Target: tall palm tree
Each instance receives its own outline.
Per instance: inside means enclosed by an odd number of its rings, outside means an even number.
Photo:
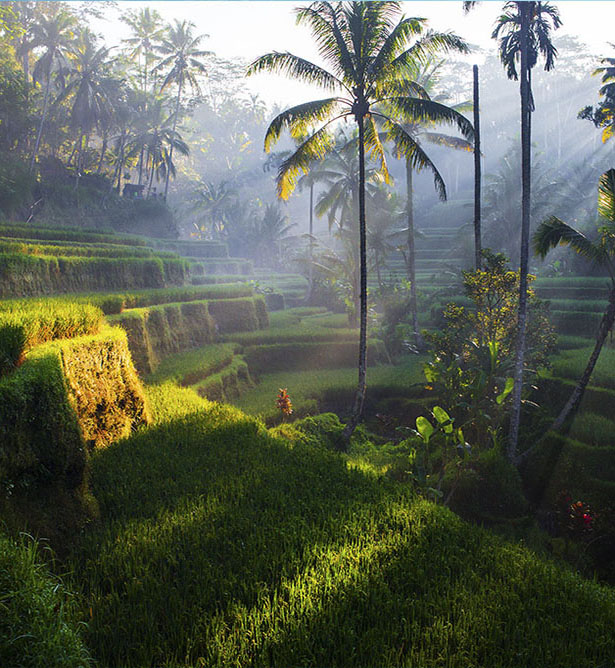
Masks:
[[[162,61],[155,66],[154,71],[169,70],[164,79],[161,88],[161,92],[172,85],[177,85],[177,92],[173,125],[173,132],[176,132],[180,111],[181,100],[185,85],[189,85],[192,91],[200,93],[198,76],[206,73],[206,67],[201,59],[213,53],[199,48],[200,44],[208,35],[203,34],[195,36],[193,32],[196,26],[192,22],[175,20],[174,24],[167,27],[167,35],[156,49],[163,57]],[[166,200],[168,192],[170,172],[167,172],[164,195]],[[170,149],[170,159],[172,163],[173,151],[173,145]]]
[[[137,12],[129,12],[121,19],[131,28],[131,36],[122,41],[128,46],[128,58],[132,61],[137,61],[137,66],[142,82],[142,89],[144,93],[148,93],[148,75],[150,71],[150,65],[153,60],[155,48],[162,40],[164,33],[161,15],[156,11],[147,7],[141,9]]]
[[[44,83],[44,93],[43,108],[30,165],[30,172],[34,167],[40,145],[43,129],[47,116],[49,106],[52,78],[54,72],[60,72],[65,65],[65,55],[70,46],[76,21],[74,17],[66,12],[60,11],[56,16],[48,18],[43,16],[31,27],[32,36],[31,49],[42,47],[43,51],[35,64],[33,72],[33,78],[36,83]]]
[[[307,83],[317,84],[333,94],[329,97],[295,106],[281,113],[271,123],[265,136],[265,150],[269,150],[285,128],[296,138],[312,127],[318,127],[281,166],[278,175],[278,195],[285,200],[295,187],[299,173],[308,171],[313,160],[322,158],[332,146],[331,125],[337,120],[351,118],[356,122],[358,129],[359,178],[358,183],[358,216],[360,243],[360,289],[361,295],[358,382],[352,414],[343,431],[340,447],[346,447],[361,417],[366,389],[367,315],[367,268],[365,200],[365,153],[367,149],[386,174],[385,154],[376,126],[376,117],[388,121],[391,135],[396,136],[401,149],[409,155],[416,155],[416,144],[394,117],[408,115],[423,117],[434,107],[425,90],[417,83],[406,81],[416,60],[443,50],[467,51],[467,45],[455,34],[426,32],[424,19],[402,17],[399,2],[383,1],[379,2],[315,2],[297,10],[297,22],[310,28],[317,44],[321,58],[328,64],[329,70],[289,53],[272,52],[259,58],[249,68],[248,73],[273,72],[285,74]],[[438,120],[456,124],[465,136],[472,137],[472,125],[465,119],[460,119],[448,108],[442,106],[433,111]],[[387,102],[386,111],[380,104]]]
[[[560,430],[573,416],[580,404],[605,340],[615,321],[615,169],[611,169],[600,177],[598,189],[598,212],[605,223],[598,228],[599,239],[593,241],[580,232],[559,219],[553,216],[542,222],[534,236],[533,241],[535,252],[544,258],[549,250],[561,244],[569,246],[580,255],[602,266],[608,274],[610,281],[609,300],[598,330],[594,348],[583,373],[564,407],[551,427],[554,430]]]
[[[173,153],[175,149],[182,155],[189,155],[189,148],[175,127],[174,119],[166,115],[163,100],[157,97],[149,106],[144,118],[145,123],[141,127],[141,132],[134,137],[131,147],[135,157],[144,145],[146,149],[147,160],[146,167],[149,175],[147,193],[148,198],[152,193],[154,176],[157,181],[164,179],[166,183],[170,174],[175,175],[175,166],[173,162]]]
[[[424,144],[426,142],[461,150],[472,151],[473,144],[461,138],[433,131],[435,123],[427,114],[417,118],[409,116],[404,119],[404,128],[415,144],[415,151],[412,155],[404,154],[403,147],[397,146],[394,135],[393,138],[398,156],[405,160],[406,176],[406,227],[407,249],[405,254],[407,274],[410,285],[410,308],[416,348],[420,350],[424,345],[419,331],[416,282],[415,232],[414,219],[414,172],[426,169],[432,172],[437,193],[442,200],[446,200],[446,188],[443,180],[435,165],[425,151]],[[432,94],[437,85],[438,71],[443,63],[432,58],[427,61],[417,63],[413,78],[430,94],[432,102],[442,105],[446,102],[447,96],[443,94],[437,95]],[[450,108],[457,114],[468,107],[467,102]]]
[[[520,278],[517,346],[515,365],[513,398],[508,438],[507,456],[511,461],[515,459],[518,444],[526,337],[528,304],[528,274],[530,227],[531,173],[531,113],[535,110],[531,86],[531,72],[541,54],[545,59],[544,70],[549,71],[554,67],[557,51],[551,40],[551,30],[559,28],[561,24],[557,8],[547,2],[524,1],[506,1],[503,12],[497,21],[492,37],[499,40],[500,58],[509,79],[520,80],[521,118],[521,147],[522,151],[521,170],[522,182]]]
[[[113,114],[113,107],[117,92],[117,78],[113,77],[110,68],[110,48],[97,46],[95,36],[87,29],[82,31],[81,35],[68,54],[69,65],[66,71],[69,80],[58,100],[65,99],[72,95],[71,114],[71,125],[78,130],[76,170],[77,174],[76,185],[78,185],[80,175],[83,168],[83,158],[88,146],[91,133],[96,127],[109,121]]]

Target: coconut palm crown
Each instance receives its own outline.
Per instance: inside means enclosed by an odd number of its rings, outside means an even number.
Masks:
[[[341,119],[354,119],[358,127],[359,179],[358,217],[360,238],[360,268],[361,302],[359,348],[359,379],[352,415],[345,428],[339,447],[345,447],[361,416],[366,385],[367,277],[365,198],[365,150],[374,159],[388,181],[385,153],[376,125],[377,119],[387,122],[390,136],[418,170],[421,158],[416,142],[399,121],[408,118],[454,124],[466,138],[473,139],[473,130],[470,122],[454,110],[431,100],[423,87],[411,78],[416,64],[436,54],[451,51],[468,52],[468,45],[455,34],[427,31],[425,19],[402,17],[400,3],[387,1],[371,2],[315,2],[296,10],[298,24],[309,27],[317,44],[319,53],[328,69],[287,52],[273,52],[260,57],[249,66],[248,75],[263,72],[280,73],[309,84],[316,84],[330,93],[328,97],[298,105],[284,111],[273,119],[265,135],[265,150],[269,151],[284,130],[288,130],[293,138],[307,137],[279,167],[277,181],[278,195],[286,200],[297,184],[300,173],[307,173],[315,160],[322,160],[333,144],[332,125]]]

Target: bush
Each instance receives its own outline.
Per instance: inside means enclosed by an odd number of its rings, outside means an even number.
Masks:
[[[24,668],[82,668],[92,665],[79,633],[74,604],[69,594],[60,581],[49,572],[40,562],[40,548],[34,540],[25,536],[17,543],[0,534],[0,597],[2,612],[0,616],[0,665]]]
[[[260,328],[259,316],[257,312],[257,303],[263,301],[257,298],[238,298],[234,299],[225,299],[213,300],[209,302],[209,310],[216,324],[216,331],[220,334],[245,331],[252,331]]]
[[[449,473],[445,478],[443,484],[445,496],[452,491],[452,495],[449,504],[452,509],[466,519],[487,524],[508,519],[518,518],[527,514],[528,506],[523,490],[520,476],[515,466],[510,463],[497,448],[491,448],[468,461],[456,472]]]

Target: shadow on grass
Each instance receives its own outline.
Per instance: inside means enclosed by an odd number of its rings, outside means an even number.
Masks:
[[[102,452],[93,463],[93,489],[101,505],[102,523],[88,534],[73,559],[73,587],[83,592],[90,648],[103,665],[253,666],[487,666],[594,666],[615,650],[611,629],[615,621],[614,594],[537,560],[528,550],[508,545],[465,523],[445,509],[415,499],[405,487],[347,470],[340,458],[330,452],[271,438],[256,422],[225,406],[212,405],[211,410],[160,424]]]

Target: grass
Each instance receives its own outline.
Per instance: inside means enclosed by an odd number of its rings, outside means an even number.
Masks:
[[[275,398],[279,388],[287,388],[297,417],[321,412],[333,406],[347,405],[349,407],[357,382],[357,372],[355,368],[335,369],[305,370],[292,372],[284,371],[262,374],[256,387],[244,393],[235,403],[248,414],[258,416],[270,423],[281,420],[280,413],[275,404]],[[387,394],[399,397],[407,397],[413,384],[423,382],[422,358],[412,357],[403,364],[392,366],[377,366],[368,368],[368,388],[366,402],[370,402],[372,398]]]
[[[32,255],[101,257],[114,258],[139,257],[151,257],[155,255],[162,257],[178,257],[178,254],[156,253],[150,248],[145,247],[129,246],[118,244],[93,244],[70,242],[59,242],[41,241],[37,242],[17,241],[0,240],[0,253],[19,253]]]
[[[27,351],[38,344],[62,338],[68,338],[97,333],[103,322],[103,315],[100,309],[86,304],[76,304],[58,300],[17,301],[0,303],[0,375],[12,370],[21,363]]]
[[[0,224],[0,237],[16,238],[22,240],[45,240],[56,241],[109,243],[136,246],[147,246],[146,240],[138,236],[119,234],[109,231],[90,230],[73,227],[48,227],[7,223],[8,224]]]
[[[98,453],[92,463],[92,487],[101,509],[101,523],[90,526],[70,561],[72,587],[79,592],[89,648],[102,665],[113,666],[388,666],[593,667],[607,664],[614,655],[615,594],[543,560],[530,551],[468,525],[450,511],[414,497],[410,487],[348,469],[343,459],[323,448],[306,444],[288,425],[274,436],[236,409],[199,400],[193,392],[166,384],[152,389],[150,399],[157,417],[156,425]]]
[[[167,357],[162,360],[156,371],[146,379],[149,384],[158,385],[168,381],[185,386],[192,385],[218,372],[232,362],[236,345],[231,343],[209,345]]]
[[[582,374],[593,349],[594,346],[563,351],[553,359],[551,372],[553,376],[574,380],[576,381]],[[612,373],[615,368],[615,348],[603,347],[600,356],[592,374],[590,381],[590,385],[606,388],[611,390],[615,389],[615,375]]]
[[[26,668],[82,668],[92,665],[80,635],[80,630],[75,614],[74,598],[67,591],[58,578],[52,576],[48,569],[41,564],[39,545],[30,536],[22,536],[16,543],[0,533],[0,651],[0,666],[18,666]]]
[[[577,415],[575,418],[569,433],[570,437],[577,440],[592,446],[615,448],[615,442],[614,425],[612,417],[608,417],[598,414],[590,412],[585,412]]]
[[[5,298],[33,296],[48,294],[100,290],[112,290],[142,288],[159,288],[174,284],[183,284],[186,276],[186,262],[180,259],[154,257],[140,258],[121,258],[42,256],[27,255],[16,253],[0,253],[0,297]]]

